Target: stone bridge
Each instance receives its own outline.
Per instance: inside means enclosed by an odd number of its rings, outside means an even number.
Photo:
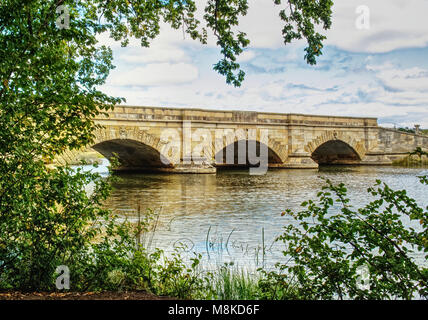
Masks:
[[[239,155],[239,145],[248,148],[252,142],[259,154],[263,148],[267,150],[267,164],[269,168],[308,168],[313,169],[325,164],[366,165],[390,165],[393,161],[404,157],[418,146],[428,150],[428,136],[403,132],[378,126],[376,118],[365,118],[238,111],[217,111],[213,110],[118,106],[106,116],[98,116],[95,122],[103,127],[95,131],[96,139],[92,148],[109,158],[115,153],[121,162],[118,170],[140,170],[189,173],[214,173],[218,167],[243,166],[247,167],[256,166],[246,155]],[[73,158],[73,152],[64,153],[63,159]]]

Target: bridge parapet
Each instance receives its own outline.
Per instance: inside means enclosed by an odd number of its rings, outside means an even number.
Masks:
[[[263,125],[296,125],[319,126],[359,127],[377,127],[377,118],[350,117],[313,115],[272,113],[266,112],[215,110],[170,108],[150,107],[118,106],[112,111],[108,112],[108,117],[101,115],[96,119],[101,120],[114,120],[121,121],[125,120],[132,121],[147,121],[178,122],[189,121],[194,122],[217,123],[233,123]]]

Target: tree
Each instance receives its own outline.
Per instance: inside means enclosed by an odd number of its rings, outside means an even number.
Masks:
[[[204,25],[195,16],[197,5],[191,0],[4,0],[0,3],[0,247],[0,283],[8,283],[15,287],[26,289],[48,288],[56,265],[69,263],[97,233],[91,227],[94,222],[108,214],[100,207],[108,192],[108,187],[97,175],[81,173],[73,175],[70,169],[61,167],[48,169],[45,164],[66,149],[78,149],[91,143],[94,138],[94,116],[113,108],[125,99],[109,96],[98,90],[98,86],[104,84],[109,73],[113,69],[111,48],[97,45],[97,35],[107,32],[126,47],[130,37],[138,38],[146,48],[159,33],[162,20],[175,29],[182,28],[193,39],[206,43],[208,30],[214,33],[223,57],[213,68],[226,77],[226,82],[239,87],[244,78],[244,73],[235,59],[249,43],[245,33],[235,31],[241,17],[248,12],[248,0],[209,0],[205,6]],[[285,6],[280,15],[285,24],[283,30],[284,42],[288,43],[295,39],[306,39],[308,43],[305,58],[312,65],[321,53],[323,36],[314,30],[319,23],[326,29],[331,25],[331,0],[289,0],[283,5],[280,0],[274,0],[275,4]],[[85,186],[90,180],[97,184],[93,195],[85,194]],[[70,14],[61,24],[62,14]]]

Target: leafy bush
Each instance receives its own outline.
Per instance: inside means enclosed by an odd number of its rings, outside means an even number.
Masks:
[[[56,268],[61,265],[67,266],[70,272],[70,291],[145,290],[158,294],[186,298],[194,297],[205,280],[198,277],[198,268],[200,256],[193,258],[190,268],[185,264],[177,250],[170,259],[159,250],[149,253],[144,246],[151,244],[146,234],[151,231],[150,226],[155,216],[152,211],[148,211],[136,225],[126,221],[120,222],[114,214],[108,210],[102,209],[103,202],[109,194],[111,177],[104,179],[97,174],[63,167],[53,169],[40,171],[38,180],[32,185],[26,180],[23,187],[20,183],[15,183],[17,190],[3,193],[2,214],[0,218],[0,290],[41,291],[56,291],[55,281],[58,276],[55,272]],[[88,186],[92,186],[92,192],[88,192]],[[147,239],[141,244],[141,238]]]
[[[399,298],[406,299],[428,297],[428,271],[427,267],[428,237],[428,208],[423,209],[403,190],[395,191],[378,180],[375,186],[368,189],[369,194],[376,198],[363,208],[354,208],[349,204],[350,200],[346,196],[347,190],[343,184],[334,185],[327,179],[327,184],[317,196],[317,201],[310,200],[302,203],[305,210],[296,213],[289,210],[283,213],[293,217],[298,224],[284,226],[284,233],[277,239],[285,244],[284,252],[285,262],[276,264],[278,269],[270,272],[263,271],[264,277],[261,282],[265,298],[323,299],[395,299]],[[428,177],[419,177],[422,184],[428,184]],[[359,274],[363,269],[366,273],[368,284],[363,281],[363,274]],[[422,257],[420,262],[417,257]]]
[[[405,127],[403,128],[401,127],[396,130],[409,133],[413,133],[414,135],[415,131],[414,129],[407,128],[409,127]]]
[[[36,170],[37,179],[22,179],[9,184],[10,189],[2,193],[0,224],[0,289],[37,290],[51,290],[55,269],[60,265],[73,265],[76,258],[88,249],[90,242],[100,233],[100,229],[95,226],[99,219],[108,217],[108,212],[100,207],[109,191],[109,185],[98,176],[89,172],[74,172],[69,168],[60,167],[49,170],[35,166],[23,169],[26,174],[31,173],[31,169]],[[86,191],[86,186],[92,181],[94,191],[90,196]],[[22,178],[18,169],[15,175],[17,179]]]

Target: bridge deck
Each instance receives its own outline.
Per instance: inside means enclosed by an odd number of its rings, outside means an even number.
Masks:
[[[378,127],[377,118],[363,117],[330,116],[322,115],[313,115],[290,113],[277,113],[244,111],[214,110],[202,109],[180,108],[143,107],[131,106],[118,106],[112,111],[108,112],[109,117],[99,116],[97,120],[138,121],[150,121],[155,122],[159,121],[166,122],[181,122],[186,121],[212,123],[229,123],[252,124],[287,125],[329,126],[364,127]]]

